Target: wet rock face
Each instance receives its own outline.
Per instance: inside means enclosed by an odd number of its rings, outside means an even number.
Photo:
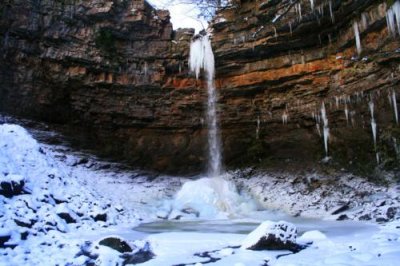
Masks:
[[[398,160],[396,139],[400,138],[393,107],[397,102],[398,96],[393,97],[393,92],[399,95],[399,76],[398,60],[399,36],[394,37],[387,31],[386,12],[394,1],[314,1],[315,5],[311,7],[311,1],[254,1],[242,0],[240,7],[220,11],[212,23],[214,52],[216,56],[218,84],[220,95],[221,119],[224,129],[226,158],[231,164],[257,162],[262,166],[279,165],[284,168],[291,164],[314,167],[325,155],[323,136],[324,125],[320,107],[325,104],[329,131],[328,154],[333,159],[328,162],[336,167],[342,167],[364,174],[370,173],[379,164],[390,169]],[[372,116],[377,125],[377,142],[374,146],[371,126]],[[360,34],[360,54],[356,49],[355,24]],[[240,150],[232,145],[234,139],[245,147]],[[369,106],[372,101],[375,110],[372,115]],[[230,157],[230,154],[245,154],[248,156]]]
[[[182,171],[192,172],[200,169],[206,139],[202,130],[204,90],[185,74],[189,43],[194,31],[190,29],[182,29],[173,32],[168,11],[156,10],[143,0],[103,1],[57,1],[53,0],[39,1],[16,1],[0,2],[0,48],[2,56],[0,60],[0,111],[36,118],[52,122],[73,124],[69,131],[73,135],[85,133],[97,147],[109,154],[124,158],[138,166],[165,172],[178,172],[177,162],[187,164]]]
[[[216,84],[219,94],[219,109],[225,164],[229,167],[256,165],[264,167],[316,166],[325,155],[320,107],[325,102],[330,135],[328,155],[334,158],[328,162],[338,168],[346,168],[363,173],[371,173],[376,166],[377,152],[381,164],[389,168],[398,165],[397,151],[400,134],[393,113],[394,103],[392,91],[398,92],[399,80],[398,55],[399,38],[390,35],[386,26],[386,11],[392,3],[381,1],[316,1],[313,10],[309,1],[242,1],[237,7],[220,11],[212,24],[217,77]],[[187,62],[189,43],[194,31],[186,29],[173,31],[168,12],[155,10],[143,0],[103,1],[54,1],[29,1],[16,0],[0,2],[0,81],[0,111],[71,125],[70,132],[74,136],[85,132],[96,146],[108,154],[127,159],[136,166],[168,173],[195,173],[204,169],[207,146],[204,112],[206,95],[205,85],[188,74]],[[370,101],[374,102],[374,118],[377,125],[377,144],[372,143]],[[360,34],[361,54],[357,53],[354,31],[355,21]]]

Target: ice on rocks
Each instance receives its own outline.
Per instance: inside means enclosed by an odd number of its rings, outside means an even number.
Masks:
[[[203,178],[193,181],[189,181],[184,184],[181,189],[176,195],[173,204],[173,210],[181,211],[190,208],[198,212],[198,216],[202,218],[224,218],[228,217],[239,216],[242,214],[251,212],[256,210],[256,204],[247,197],[239,194],[234,183],[223,178],[217,178]]]

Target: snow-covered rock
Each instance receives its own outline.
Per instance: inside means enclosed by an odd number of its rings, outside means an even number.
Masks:
[[[8,198],[10,198],[17,195],[25,193],[24,188],[25,182],[25,178],[23,177],[24,176],[5,173],[0,173],[0,195],[2,195]]]
[[[400,218],[400,204],[400,199],[398,196],[400,192],[400,185],[394,181],[388,186],[380,186],[367,181],[366,179],[347,173],[337,173],[331,176],[313,173],[292,174],[279,172],[273,173],[258,172],[251,169],[245,169],[230,172],[232,178],[240,189],[246,192],[260,204],[265,209],[282,211],[293,216],[300,216],[308,218],[319,218],[339,220],[372,220],[378,222],[383,220],[388,221],[392,221]],[[387,178],[391,179],[389,173]],[[392,208],[388,213],[388,208]]]
[[[296,252],[302,249],[303,247],[296,243],[297,231],[296,227],[292,224],[287,222],[281,221],[276,223],[271,221],[265,221],[258,227],[247,236],[241,245],[241,249],[260,250],[288,250]]]
[[[63,146],[55,146],[38,143],[26,129],[14,124],[0,124],[0,265],[83,265],[93,263],[97,265],[121,265],[130,258],[120,258],[121,253],[103,246],[96,250],[92,245],[88,245],[84,235],[90,236],[92,232],[100,233],[116,225],[130,227],[137,225],[140,219],[151,219],[154,215],[151,211],[151,207],[143,204],[161,198],[166,198],[174,193],[174,189],[168,190],[174,183],[179,184],[174,177],[169,179],[170,183],[166,182],[161,178],[150,187],[144,181],[146,177],[127,171],[123,172],[103,167],[103,163],[87,154],[81,154]],[[89,157],[93,167],[88,168],[81,159]],[[88,251],[78,255],[83,250]],[[42,134],[51,134],[50,131]]]

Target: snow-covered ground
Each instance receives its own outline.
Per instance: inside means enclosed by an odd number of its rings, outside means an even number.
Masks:
[[[14,124],[0,124],[0,265],[122,265],[127,262],[126,255],[99,243],[104,238],[114,236],[125,239],[134,251],[146,249],[149,244],[154,257],[140,265],[199,265],[211,263],[217,265],[398,265],[400,252],[399,190],[395,185],[390,188],[377,187],[358,178],[345,175],[338,177],[338,185],[331,187],[318,176],[296,177],[234,172],[218,181],[206,179],[192,181],[181,177],[161,176],[152,179],[136,171],[123,169],[116,164],[102,161],[91,155],[74,150],[67,146],[38,143],[26,129]],[[251,251],[240,247],[250,231],[266,219],[275,220],[287,219],[298,227],[298,243],[312,243],[309,247],[295,254],[289,251]],[[293,218],[279,212],[258,211],[265,207],[282,210],[304,216],[334,219],[344,215],[350,219],[368,218],[385,222],[381,224],[350,221],[328,221],[320,219]],[[175,222],[168,222],[167,219],[181,219]]]
[[[291,175],[283,173],[257,173],[249,169],[241,171],[233,172],[231,177],[239,188],[247,193],[257,200],[264,208],[272,210],[280,210],[293,216],[299,216],[313,218],[317,218],[345,220],[357,220],[381,222],[385,222],[400,218],[400,186],[399,182],[391,181],[389,185],[385,186],[383,185],[379,186],[368,181],[364,178],[361,178],[348,173],[341,173],[334,176],[325,176],[317,173],[297,175]],[[388,180],[393,179],[392,175],[388,172],[387,176]]]

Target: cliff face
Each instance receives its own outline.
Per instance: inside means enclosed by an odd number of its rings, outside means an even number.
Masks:
[[[388,31],[386,17],[387,11],[393,3],[382,1],[285,1],[241,1],[240,7],[220,11],[213,23],[213,40],[216,56],[218,79],[221,97],[221,116],[225,137],[225,152],[230,155],[231,164],[253,161],[265,166],[272,165],[287,167],[292,163],[301,167],[313,167],[325,157],[324,138],[324,123],[320,107],[325,106],[326,111],[325,134],[329,129],[328,155],[332,157],[330,165],[363,173],[371,172],[378,164],[389,168],[399,164],[397,155],[399,132],[394,113],[399,87],[399,30],[393,35]],[[377,127],[377,143],[374,147],[370,108],[373,108],[373,119]],[[359,31],[360,44],[357,51],[355,27]],[[232,133],[240,138],[231,137]]]
[[[237,166],[259,165],[263,167],[289,166],[314,167],[325,157],[323,133],[324,125],[320,109],[325,103],[329,132],[329,148],[330,164],[340,168],[344,167],[365,173],[375,169],[377,153],[381,164],[390,167],[398,164],[396,141],[400,136],[393,112],[394,106],[393,95],[399,88],[399,38],[388,33],[385,14],[393,3],[366,0],[352,1],[243,1],[235,8],[221,10],[212,23],[214,49],[217,67],[216,85],[220,95],[219,106],[225,162],[228,167]],[[188,75],[187,64],[189,43],[194,31],[188,30],[172,31],[168,12],[155,10],[143,1],[129,1],[33,0],[29,1],[16,0],[0,3],[1,10],[0,111],[73,125],[75,130],[84,131],[91,135],[100,148],[112,154],[127,158],[135,165],[164,172],[193,173],[203,169],[207,142],[204,123],[205,91],[203,84]],[[377,143],[375,148],[371,131],[370,101],[374,108],[374,121],[377,125]],[[357,52],[355,43],[354,24],[360,32],[361,52]]]
[[[180,76],[187,60],[189,45],[193,30],[179,30],[173,33],[168,11],[155,10],[143,0],[127,1],[82,1],[76,0],[57,1],[53,0],[31,1],[15,0],[1,3],[1,33],[2,53],[0,72],[2,83],[0,90],[0,110],[15,114],[46,120],[50,122],[68,123],[76,126],[71,133],[76,134],[86,131],[95,141],[95,145],[110,154],[125,158],[137,165],[161,171],[177,171],[177,163],[186,163],[184,171],[200,170],[204,144],[206,140],[198,129],[203,112],[203,90],[192,81],[185,81],[191,87],[181,91],[173,81],[173,76]]]

